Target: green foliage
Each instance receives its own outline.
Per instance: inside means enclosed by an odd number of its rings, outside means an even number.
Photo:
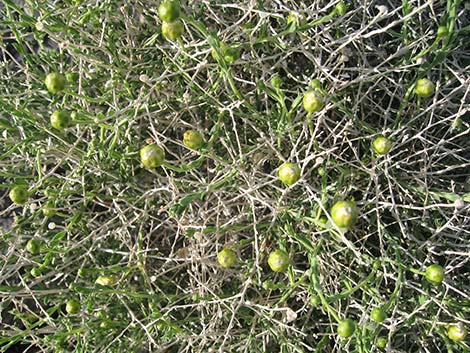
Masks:
[[[279,352],[365,353],[380,352],[453,352],[468,351],[465,322],[469,316],[467,256],[470,191],[468,140],[468,17],[462,1],[433,2],[432,10],[422,2],[401,1],[373,2],[368,6],[346,1],[275,2],[159,1],[155,3],[122,1],[2,1],[1,9],[0,69],[0,352]]]

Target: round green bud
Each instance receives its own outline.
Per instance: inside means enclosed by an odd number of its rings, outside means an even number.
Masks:
[[[426,268],[425,274],[425,278],[431,283],[437,285],[441,283],[444,279],[445,275],[443,267],[437,264],[432,264]]]
[[[321,81],[318,78],[314,78],[316,79],[311,80],[309,85],[315,90],[322,90],[322,85]]]
[[[44,82],[45,82],[46,87],[49,92],[55,94],[65,89],[66,85],[66,80],[64,76],[62,74],[53,72],[54,73],[49,73],[46,77]]]
[[[347,338],[353,335],[353,334],[355,330],[355,322],[350,319],[346,319],[341,321],[338,325],[337,330],[338,335],[343,338]]]
[[[310,304],[314,306],[317,306],[321,304],[321,300],[319,296],[314,295],[312,296],[311,296],[310,300]]]
[[[237,261],[237,256],[235,252],[231,249],[225,248],[218,253],[217,258],[218,261],[221,266],[225,268],[231,267],[235,265]]]
[[[447,26],[439,26],[437,32],[437,36],[441,38],[443,37],[447,37],[449,34],[449,32]]]
[[[58,130],[62,130],[69,127],[71,124],[71,119],[70,115],[67,111],[63,110],[56,110],[51,114],[50,118],[50,122],[53,127]]]
[[[203,145],[204,141],[204,139],[201,133],[195,130],[187,130],[183,135],[183,144],[187,147],[197,150]]]
[[[387,138],[384,136],[380,135],[373,140],[372,146],[375,152],[380,155],[384,155],[388,153],[391,150],[392,146],[392,141]]]
[[[324,229],[328,228],[327,227],[328,219],[325,215],[323,215],[319,217],[318,222],[318,226]]]
[[[13,188],[9,193],[9,198],[10,196],[11,201],[18,205],[22,205],[26,203],[29,197],[29,194],[26,188],[26,187],[18,185]]]
[[[41,242],[37,239],[31,239],[27,242],[26,247],[26,249],[30,254],[35,255],[39,253],[40,251]]]
[[[467,335],[467,332],[465,328],[462,324],[457,324],[459,325],[455,325],[449,326],[447,333],[449,338],[454,341],[456,342],[460,342],[464,341]]]
[[[317,170],[317,172],[320,177],[324,177],[326,174],[326,168],[322,166],[323,167],[319,167]]]
[[[183,24],[180,19],[176,21],[172,22],[163,22],[162,27],[162,34],[167,38],[171,40],[175,40],[182,36],[184,32],[184,28]]]
[[[36,278],[40,276],[41,274],[41,268],[39,267],[33,267],[30,271],[31,276],[35,277]]]
[[[278,175],[279,179],[286,185],[289,186],[293,184],[299,180],[301,171],[299,166],[296,164],[287,162],[282,164],[279,168]]]
[[[460,117],[456,117],[452,122],[451,125],[451,129],[457,131],[462,131],[463,129],[463,122],[461,118]]]
[[[415,92],[419,97],[426,98],[434,94],[435,90],[435,86],[433,82],[426,78],[422,78],[416,81]]]
[[[162,148],[155,144],[151,144],[143,147],[140,151],[140,155],[142,164],[147,168],[155,168],[160,166],[163,162],[165,157],[165,153]]]
[[[345,228],[347,229],[354,225],[357,220],[359,212],[354,202],[350,201],[346,201],[342,200],[344,201],[339,201],[334,204],[330,211],[331,217],[334,223],[340,228]]]
[[[286,21],[288,26],[289,25],[292,23],[293,23],[297,26],[303,26],[307,23],[306,19],[303,15],[295,13],[296,12],[290,12],[288,16]]]
[[[73,83],[77,82],[79,78],[79,74],[76,72],[70,72],[66,74],[66,78],[67,82],[72,83]]]
[[[42,208],[43,215],[46,217],[51,217],[55,215],[56,213],[55,208],[54,210],[54,205],[52,201],[49,201],[45,203]]]
[[[66,309],[65,307],[66,312],[70,315],[73,315],[79,313],[81,309],[81,304],[77,300],[71,299],[73,300],[68,300],[66,303]]]
[[[340,1],[335,7],[335,12],[341,16],[345,14],[346,10],[346,6],[344,2],[342,1]]]
[[[309,113],[317,112],[321,110],[324,106],[324,98],[321,94],[316,91],[309,91],[304,94],[303,99],[303,106],[305,110]]]
[[[224,57],[225,55],[225,53],[228,47],[226,43],[221,41],[219,42],[219,46],[220,52],[221,52]],[[216,61],[219,59],[219,55],[214,47],[211,50],[211,54],[212,58]]]
[[[388,341],[389,340],[385,337],[379,337],[376,342],[377,347],[382,349],[386,348]]]
[[[275,75],[271,78],[270,82],[272,86],[276,88],[280,88],[282,85],[282,80],[279,75]]]
[[[100,285],[103,286],[111,286],[115,284],[115,281],[113,277],[109,276],[101,276],[101,275],[96,279],[95,283]]]
[[[233,63],[240,57],[240,53],[238,49],[232,47],[228,47],[225,52],[224,55],[224,59],[228,64],[232,64]]]
[[[219,45],[220,51],[225,61],[229,64],[231,64],[236,61],[239,57],[239,52],[237,49],[230,46],[224,42],[221,41]],[[212,48],[211,51],[212,58],[217,61],[218,59],[219,61],[219,55],[215,49],[216,48]]]
[[[290,259],[288,254],[284,251],[279,249],[278,250],[272,251],[269,256],[268,259],[268,264],[272,271],[277,272],[284,272],[288,267],[290,263]]]
[[[111,325],[109,321],[104,321],[100,323],[100,328],[104,330],[107,330],[110,326]]]
[[[158,7],[157,13],[158,12],[159,17],[162,21],[171,23],[172,22],[176,21],[180,16],[181,10],[179,1],[163,1]]]
[[[385,311],[381,308],[377,308],[379,307],[372,309],[370,315],[371,319],[376,322],[379,323],[383,322],[386,318],[387,317]]]
[[[382,261],[380,259],[376,259],[375,261],[374,259],[372,266],[374,270],[378,270],[380,269],[382,265]]]

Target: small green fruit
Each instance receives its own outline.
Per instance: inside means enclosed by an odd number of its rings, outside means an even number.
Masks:
[[[140,155],[142,164],[147,168],[155,168],[160,166],[163,162],[165,157],[165,153],[162,148],[155,144],[151,144],[143,147],[140,151]]]
[[[184,28],[183,24],[181,20],[177,20],[173,22],[163,22],[162,27],[162,34],[167,38],[171,40],[175,40],[179,38],[184,32]]]
[[[353,334],[355,330],[355,322],[350,319],[346,319],[341,321],[338,325],[337,330],[338,335],[343,338],[347,338],[353,335]]]
[[[289,186],[293,184],[299,180],[301,171],[298,165],[294,163],[291,163],[287,162],[282,164],[279,168],[278,175],[279,179],[286,185]]]
[[[345,228],[347,229],[354,225],[357,220],[359,211],[353,201],[346,201],[342,200],[344,201],[339,201],[334,204],[330,211],[331,217],[334,223],[340,228]]]
[[[464,341],[467,335],[467,332],[465,328],[462,324],[457,324],[459,325],[453,325],[448,328],[448,332],[447,333],[449,338],[454,341],[456,342],[460,342]]]
[[[9,192],[9,196],[11,200],[11,201],[18,205],[22,205],[25,204],[29,197],[29,194],[27,190],[24,186],[16,186]]]
[[[434,94],[435,90],[435,86],[433,82],[426,78],[422,78],[416,81],[415,92],[419,97],[426,98]]]
[[[386,318],[387,317],[385,311],[381,308],[377,308],[379,307],[372,309],[370,315],[371,319],[378,323],[379,323],[383,322]]]
[[[377,154],[384,155],[388,153],[391,150],[392,146],[392,141],[382,135],[380,135],[373,140],[372,146],[374,150]]]
[[[68,314],[72,315],[76,314],[80,312],[81,306],[80,302],[78,302],[78,301],[73,299],[66,302],[66,309],[65,309]]]
[[[235,265],[237,261],[237,256],[235,252],[231,249],[225,248],[218,253],[217,258],[218,261],[221,266],[225,268],[231,267]]]
[[[441,284],[445,276],[444,269],[443,267],[437,264],[432,264],[426,268],[425,274],[425,278],[431,283],[436,285]]]
[[[317,112],[321,110],[324,106],[324,98],[321,94],[316,91],[309,91],[304,94],[303,99],[303,106],[305,110],[309,113]]]
[[[272,251],[269,256],[268,259],[268,264],[271,269],[275,272],[284,272],[288,267],[290,263],[290,259],[288,254],[284,251],[279,249],[278,250]]]
[[[65,89],[66,85],[66,81],[65,77],[61,74],[57,73],[49,73],[46,77],[44,82],[45,82],[46,87],[49,92],[55,94]]]
[[[188,147],[192,149],[198,150],[203,144],[204,143],[204,139],[201,133],[195,130],[188,130],[184,133],[183,138],[183,144]]]
[[[67,111],[63,110],[56,110],[51,114],[50,118],[50,122],[53,127],[58,130],[62,130],[69,127],[71,124],[71,119],[70,115]]]
[[[37,239],[31,239],[27,242],[26,247],[26,249],[30,254],[35,255],[39,253],[40,251],[41,242]]]
[[[178,1],[163,1],[159,6],[157,12],[158,10],[158,15],[161,20],[165,22],[169,22],[170,23],[176,21],[180,16],[181,11],[180,4]]]

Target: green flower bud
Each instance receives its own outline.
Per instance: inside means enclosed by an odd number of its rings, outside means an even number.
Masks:
[[[183,24],[181,20],[177,20],[173,22],[163,22],[162,27],[162,33],[166,38],[171,40],[175,40],[182,36],[184,32],[184,28]]]
[[[279,249],[278,250],[272,251],[269,256],[268,259],[268,264],[272,271],[277,272],[284,272],[288,267],[290,263],[289,255],[284,251]]]
[[[298,165],[294,163],[292,163],[286,162],[279,167],[278,176],[281,181],[286,185],[289,186],[293,184],[299,180],[301,171]]]
[[[384,155],[388,153],[391,150],[393,142],[384,136],[380,135],[373,140],[372,146],[374,150],[377,154]]]
[[[40,251],[41,242],[37,239],[31,239],[27,242],[26,247],[26,249],[30,254],[35,255],[39,253]]]
[[[81,308],[81,303],[76,300],[72,300],[74,299],[67,301],[66,306],[66,311],[69,315],[73,315],[79,313]]]
[[[237,256],[235,252],[236,251],[230,250],[232,249],[225,248],[218,253],[217,258],[218,261],[221,266],[225,268],[231,267],[235,265],[237,261]]]
[[[448,332],[447,333],[449,338],[454,341],[456,342],[460,342],[464,341],[467,335],[467,332],[465,328],[462,324],[457,324],[459,325],[453,325],[448,328]]]
[[[45,82],[46,87],[49,92],[55,94],[65,89],[66,85],[66,80],[64,76],[62,74],[53,72],[54,73],[49,73],[46,77],[44,82]]]
[[[303,101],[303,106],[305,110],[309,113],[317,112],[324,108],[324,98],[319,92],[315,91],[309,91],[304,94]]]
[[[183,138],[183,144],[188,147],[192,149],[198,150],[203,144],[204,143],[204,139],[201,133],[195,130],[188,130],[184,133]]]
[[[159,167],[163,162],[165,157],[165,153],[162,148],[155,144],[151,144],[143,147],[140,151],[141,162],[145,167],[149,169]]]
[[[449,33],[447,26],[439,26],[437,32],[437,36],[440,38],[446,37],[450,34]]]
[[[63,110],[55,110],[50,117],[50,122],[53,127],[58,130],[62,130],[69,127],[71,124],[71,119],[70,115],[67,111]]]
[[[11,201],[18,205],[22,205],[25,204],[29,197],[29,194],[25,186],[16,186],[10,191],[9,196],[11,200]]]
[[[380,323],[384,321],[387,317],[387,316],[385,312],[382,308],[377,307],[377,308],[372,309],[370,315],[371,319],[378,323]]]
[[[432,264],[426,268],[425,274],[425,278],[431,283],[435,285],[441,284],[445,276],[444,269],[443,267],[437,264]]]
[[[96,279],[95,283],[100,285],[103,286],[113,286],[115,283],[115,281],[113,277],[109,276],[100,276]]]
[[[353,201],[337,201],[333,206],[330,211],[333,222],[340,228],[345,228],[347,229],[354,225],[357,220],[358,216],[358,210]]]
[[[347,338],[353,335],[353,334],[355,330],[355,321],[354,321],[350,319],[346,319],[341,321],[338,325],[337,330],[338,335],[343,338]]]
[[[416,81],[415,92],[419,97],[426,98],[434,94],[435,90],[435,84],[427,78],[423,78]]]
[[[170,23],[176,21],[180,16],[181,11],[180,4],[178,1],[163,1],[158,7],[157,13],[158,12],[159,17],[162,21]]]

